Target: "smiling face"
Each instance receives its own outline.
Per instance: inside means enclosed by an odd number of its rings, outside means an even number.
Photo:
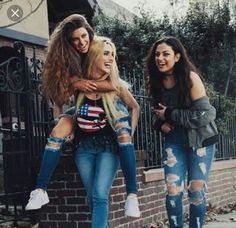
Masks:
[[[172,47],[166,44],[167,43],[162,43],[158,45],[157,46],[155,52],[155,62],[157,67],[160,72],[165,74],[168,75],[172,74],[174,69],[175,64],[179,61],[180,55],[179,53],[175,53],[172,48]]]
[[[88,52],[90,44],[90,40],[88,31],[83,27],[79,28],[78,28],[72,32],[72,34],[71,38],[73,47],[80,53],[82,54],[86,54]]]
[[[93,65],[92,70],[92,75],[93,79],[98,79],[102,76],[106,74],[110,74],[113,62],[114,62],[114,51],[112,47],[109,43],[105,42],[104,43],[102,50],[102,53],[100,53],[95,62]]]

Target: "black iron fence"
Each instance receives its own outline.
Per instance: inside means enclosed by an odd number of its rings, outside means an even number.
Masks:
[[[13,47],[0,47],[0,136],[0,224],[9,220],[17,221],[25,216],[24,207],[29,196],[29,192],[34,184],[36,174],[34,163],[40,155],[42,150],[49,127],[49,110],[46,102],[42,97],[40,90],[41,80],[41,72],[42,66],[40,61],[36,60],[35,53],[32,59],[27,59],[25,55],[25,46],[20,42],[15,42]]]
[[[235,159],[236,157],[236,100],[234,100],[234,107],[233,107],[231,112],[231,116],[228,120],[224,121],[224,126],[226,130],[224,134],[220,134],[219,139],[219,143],[217,144],[216,159],[217,160],[222,160]]]
[[[137,67],[132,72],[127,73],[125,69],[122,69],[121,72],[122,78],[128,81],[131,85],[132,91],[141,108],[141,113],[139,122],[135,136],[135,149],[142,150],[147,152],[147,156],[146,167],[148,169],[162,167],[161,161],[162,153],[162,138],[161,134],[155,131],[153,127],[153,120],[154,114],[150,103],[150,99],[145,89],[145,81],[143,71]],[[229,119],[224,121],[225,134],[220,134],[219,139],[219,143],[217,143],[215,160],[221,160],[236,159],[236,100],[231,102],[235,104],[233,108],[232,107],[231,116]],[[220,97],[217,102],[216,101],[217,105],[216,109],[220,109],[221,105]]]

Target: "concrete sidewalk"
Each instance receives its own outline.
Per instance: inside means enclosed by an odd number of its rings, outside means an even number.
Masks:
[[[231,212],[226,214],[217,214],[213,216],[212,217],[212,221],[206,223],[203,227],[204,228],[236,228],[236,211]],[[188,224],[187,223],[184,227],[184,228],[188,228]]]
[[[214,216],[213,215],[213,219],[216,221],[209,222],[203,227],[206,228],[236,228],[236,211],[232,211],[231,213],[223,214],[218,214]]]

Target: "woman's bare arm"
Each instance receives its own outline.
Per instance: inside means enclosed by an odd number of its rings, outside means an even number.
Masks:
[[[78,90],[82,92],[96,92],[94,91],[101,92],[108,92],[115,91],[115,89],[111,83],[108,79],[100,81],[89,80],[83,79],[79,79],[78,77],[74,76],[71,78],[72,88],[73,86],[74,90]]]
[[[190,78],[192,83],[192,87],[190,91],[190,94],[193,101],[205,96],[206,96],[206,91],[202,81],[198,74],[197,74],[193,72],[190,73]]]

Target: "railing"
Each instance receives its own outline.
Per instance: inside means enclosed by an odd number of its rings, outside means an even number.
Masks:
[[[9,221],[14,221],[16,226],[17,221],[22,220],[30,220],[26,214],[24,208],[29,196],[29,192],[31,189],[35,180],[36,172],[34,163],[41,153],[48,133],[50,117],[47,102],[43,99],[40,91],[41,83],[41,77],[42,63],[36,58],[34,50],[32,59],[26,59],[24,44],[20,42],[14,42],[14,48],[6,47],[6,59],[0,62],[0,95],[1,99],[0,104],[0,225]]]
[[[162,138],[161,134],[154,130],[153,125],[153,111],[151,105],[150,98],[146,92],[145,87],[144,73],[140,70],[134,69],[132,73],[127,73],[125,69],[122,69],[121,73],[121,77],[130,83],[133,94],[139,104],[141,109],[139,122],[134,138],[135,150],[142,150],[147,152],[147,158],[145,166],[148,169],[162,167],[161,159],[162,157]],[[221,160],[236,159],[236,100],[235,102],[235,106],[232,111],[232,115],[230,119],[225,122],[225,129],[227,133],[219,135],[219,142],[217,143],[216,150],[215,160]]]
[[[236,101],[233,103],[235,104],[233,109],[232,112],[230,119],[225,122],[226,133],[220,135],[219,138],[219,143],[217,144],[216,159],[217,160],[222,160],[235,159],[236,157]]]
[[[140,116],[139,121],[134,137],[134,144],[136,150],[142,150],[146,152],[147,158],[145,162],[145,166],[149,169],[159,167],[161,166],[161,154],[162,138],[158,132],[154,130],[153,125],[153,119],[154,115],[152,106],[150,100],[150,98],[147,93],[145,87],[145,79],[142,70],[137,67],[134,69],[132,73],[128,72],[123,68],[121,72],[121,77],[125,80],[131,85],[131,89],[134,96],[140,106]]]

